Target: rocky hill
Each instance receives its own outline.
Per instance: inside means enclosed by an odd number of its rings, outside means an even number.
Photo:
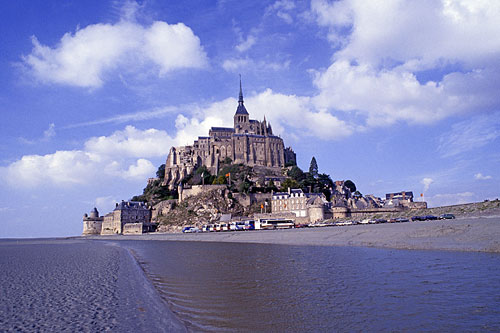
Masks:
[[[172,205],[171,209],[168,209],[168,214],[162,215],[161,213],[157,218],[160,232],[178,230],[180,226],[187,225],[194,225],[201,226],[202,224],[213,223],[219,219],[221,215],[230,213],[234,216],[240,216],[244,214],[244,207],[234,200],[228,190],[222,189],[213,189],[215,190],[206,191],[194,196],[187,198],[180,203]]]

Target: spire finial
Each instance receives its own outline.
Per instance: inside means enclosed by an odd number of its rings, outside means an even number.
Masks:
[[[240,80],[240,85],[239,98],[238,102],[241,103],[243,103],[243,98],[242,87],[241,78],[241,74],[239,74]]]

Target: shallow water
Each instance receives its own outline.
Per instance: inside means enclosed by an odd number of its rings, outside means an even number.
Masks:
[[[223,243],[160,241],[127,241],[119,243],[131,250],[171,308],[191,331],[429,331],[500,330],[500,255],[484,253],[429,251],[416,251],[347,247],[327,247]]]

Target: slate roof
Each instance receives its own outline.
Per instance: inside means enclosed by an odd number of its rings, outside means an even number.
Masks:
[[[233,128],[217,127],[213,127],[209,130],[211,131],[224,132],[234,132],[234,129]]]
[[[123,201],[119,203],[118,203],[115,209],[113,210],[132,210],[130,209],[138,210],[136,209],[148,210],[148,208],[146,204],[142,202],[128,201]]]
[[[249,115],[249,114],[246,109],[244,105],[243,106],[243,102],[240,102],[238,106],[235,114],[238,114]]]

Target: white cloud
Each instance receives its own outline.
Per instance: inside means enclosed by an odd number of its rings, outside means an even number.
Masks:
[[[229,72],[237,72],[243,68],[247,68],[250,63],[252,63],[251,59],[245,58],[246,59],[239,58],[235,58],[237,59],[226,59],[223,63],[222,65],[223,69]]]
[[[53,123],[51,123],[48,129],[44,131],[44,139],[47,140],[48,140],[56,135],[55,126],[55,124]]]
[[[183,108],[173,107],[164,107],[160,108],[156,108],[152,110],[141,111],[125,114],[120,114],[118,115],[86,122],[72,124],[64,127],[64,129],[69,129],[88,126],[112,123],[123,123],[127,122],[153,119],[162,118],[169,114],[176,112]]]
[[[59,185],[81,184],[87,179],[96,177],[98,170],[94,167],[102,163],[101,157],[95,154],[79,150],[72,151],[58,151],[52,154],[42,155],[25,155],[19,160],[2,169],[2,173],[10,184],[14,186],[19,185],[27,187],[35,187],[45,183],[51,183]]]
[[[297,7],[296,6],[294,2],[290,0],[278,0],[273,4],[267,7],[265,12],[267,16],[268,15],[274,12],[278,17],[284,21],[289,24],[293,23],[293,18],[291,12],[293,10]]]
[[[444,158],[454,156],[475,150],[487,145],[500,137],[500,111],[489,115],[482,115],[470,120],[460,122],[453,125],[451,131],[445,133],[441,135],[438,150]]]
[[[145,179],[154,175],[156,168],[147,158],[160,157],[166,157],[169,148],[176,143],[166,132],[154,129],[139,130],[132,126],[128,126],[122,131],[117,131],[109,136],[94,137],[87,140],[82,150],[57,151],[51,154],[41,155],[27,155],[5,167],[0,168],[0,175],[6,183],[14,187],[22,187],[31,188],[44,185],[66,186],[81,185],[93,186],[105,180],[114,179],[122,179],[128,181]]]
[[[477,180],[487,180],[492,179],[492,176],[488,175],[483,175],[482,173],[478,173],[474,175],[474,178]]]
[[[156,157],[163,156],[169,149],[172,144],[174,144],[174,139],[169,136],[165,131],[154,129],[141,130],[129,125],[122,131],[115,131],[112,135],[108,136],[93,137],[86,141],[85,146],[85,150],[94,153],[102,155],[111,156],[137,157]]]
[[[435,182],[434,181],[432,178],[426,177],[421,180],[421,184],[425,185],[424,186],[424,192],[428,190],[431,184]]]
[[[500,24],[500,3],[496,1],[456,1],[446,0],[402,1],[368,2],[360,0],[327,2],[323,0],[314,0],[311,4],[311,12],[316,16],[317,24],[329,28],[329,38],[337,49],[332,58],[332,63],[326,70],[318,72],[314,81],[320,92],[315,99],[316,106],[362,115],[369,126],[391,125],[398,121],[428,124],[456,114],[497,110],[500,106],[498,91],[500,87]],[[435,71],[432,80],[418,79],[423,71]],[[445,72],[440,77],[436,72]]]
[[[237,73],[243,71],[243,70],[247,72],[252,70],[257,71],[274,71],[287,70],[290,65],[290,61],[288,60],[281,62],[267,62],[262,60],[256,61],[247,57],[248,58],[231,58],[224,61],[222,65],[223,69],[229,72]]]
[[[156,172],[156,168],[149,160],[143,159],[138,159],[135,164],[130,165],[127,171],[123,173],[123,177],[129,179],[136,179],[140,180],[141,179],[145,179],[149,176],[154,175],[155,170]]]
[[[252,35],[248,35],[246,40],[243,41],[235,47],[238,52],[243,52],[249,50],[256,42],[256,37]]]
[[[252,118],[261,120],[265,117],[271,124],[275,135],[284,135],[292,137],[314,136],[323,139],[338,139],[348,136],[353,132],[354,128],[328,111],[315,109],[309,97],[305,97],[275,93],[270,88],[258,94],[245,97],[245,105]],[[188,115],[179,115],[176,120],[177,135],[175,140],[180,144],[189,144],[200,135],[206,135],[211,126],[233,126],[232,120],[237,104],[236,98],[229,98],[220,102],[216,102],[205,108],[196,110],[195,114],[189,118]]]
[[[145,44],[136,51],[142,52],[143,49],[149,58],[160,67],[160,73],[164,74],[172,70],[180,68],[199,68],[204,67],[207,63],[206,55],[201,46],[199,38],[193,33],[191,29],[182,23],[172,25],[162,22],[157,21],[149,28],[144,31]]]
[[[33,45],[32,53],[22,58],[26,65],[34,76],[42,82],[53,83],[92,88],[100,87],[112,71],[118,68],[123,71],[138,71],[145,66],[155,65],[160,75],[164,75],[172,70],[184,68],[200,68],[207,65],[207,58],[199,39],[190,28],[181,23],[170,25],[161,21],[157,21],[147,28],[132,21],[123,19],[115,24],[94,24],[78,30],[74,33],[66,33],[61,39],[58,45],[53,48],[40,43],[36,37],[32,37]]]

